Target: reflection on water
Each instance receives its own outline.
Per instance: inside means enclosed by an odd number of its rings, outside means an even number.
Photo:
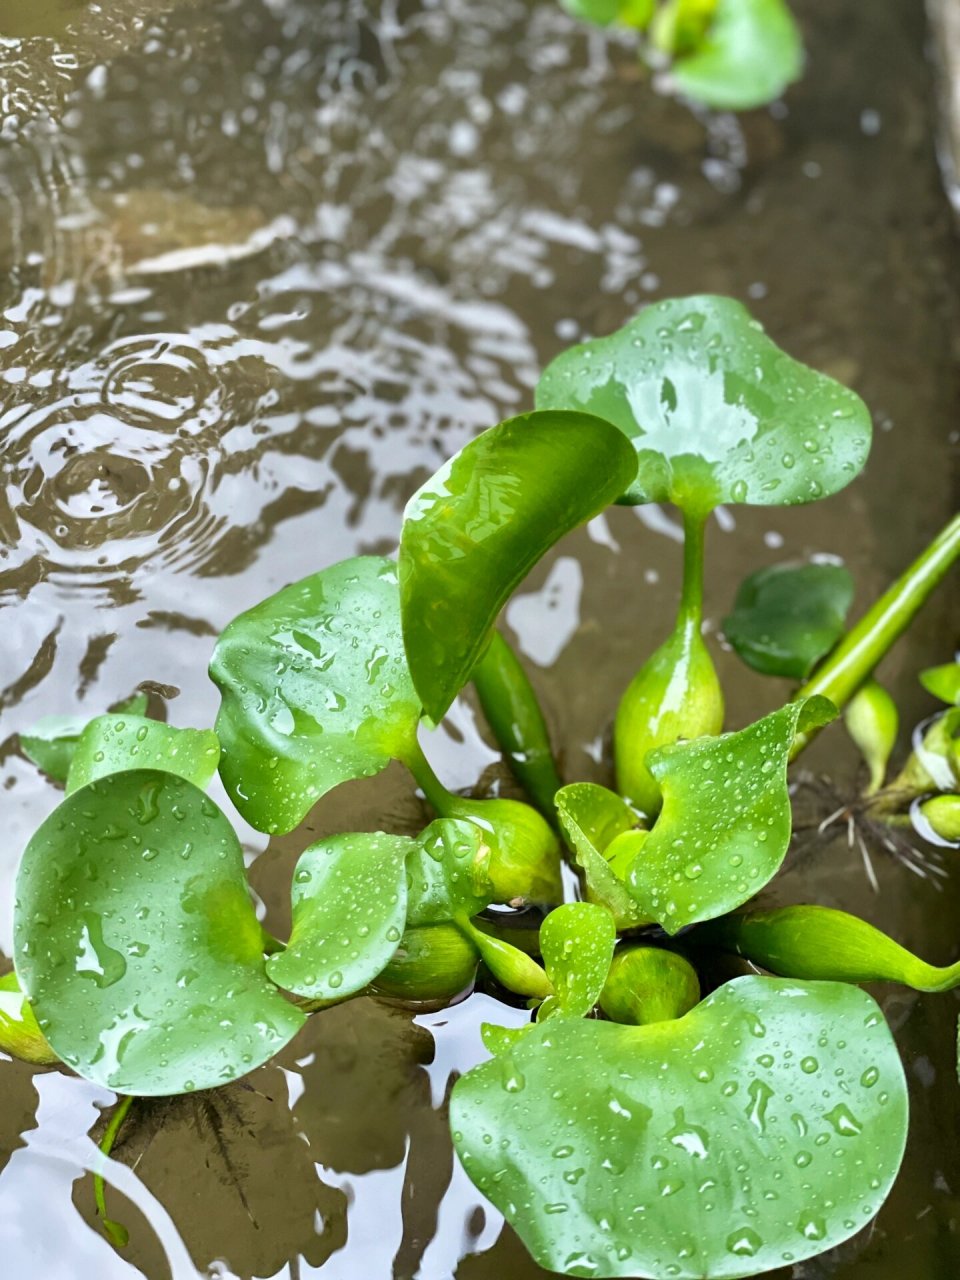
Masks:
[[[238,612],[290,581],[351,554],[394,550],[403,502],[443,458],[493,421],[528,407],[538,370],[567,342],[617,328],[644,300],[708,289],[743,297],[791,353],[854,385],[876,412],[880,430],[866,481],[815,510],[722,510],[710,530],[707,609],[715,626],[747,570],[789,556],[842,552],[857,575],[861,606],[942,521],[953,504],[956,258],[932,152],[922,16],[914,1],[797,0],[810,41],[810,72],[782,110],[703,118],[650,93],[621,40],[579,28],[550,0],[117,0],[0,5],[0,592],[8,626],[0,663],[6,839],[0,855],[0,945],[8,954],[12,877],[22,845],[58,797],[13,750],[13,735],[43,714],[103,710],[147,679],[182,690],[168,711],[178,723],[212,723],[217,700],[204,672],[216,632]],[[450,1074],[480,1058],[477,1026],[493,1007],[479,994],[456,1009],[418,1019],[364,1000],[316,1019],[278,1062],[219,1095],[139,1105],[116,1153],[111,1200],[133,1239],[121,1258],[93,1228],[89,1130],[108,1095],[75,1080],[1,1064],[6,1101],[0,1126],[0,1240],[10,1276],[84,1280],[210,1276],[399,1280],[524,1280],[541,1274],[453,1161],[443,1115]],[[616,695],[673,622],[679,555],[670,512],[614,510],[574,535],[531,576],[506,615],[544,695],[568,777],[607,778],[603,745]],[[956,998],[886,994],[886,1010],[902,1039],[916,1102],[906,1171],[876,1226],[824,1260],[803,1265],[802,1277],[948,1276],[956,1272],[960,1157],[941,1137],[959,1125],[952,1050]],[[782,895],[860,909],[935,961],[955,958],[957,884],[918,876],[874,850],[878,894],[843,832],[804,840]],[[274,842],[252,870],[272,926],[282,932],[290,868],[304,845],[326,831],[416,823],[419,809],[399,771],[331,795],[299,833]],[[911,654],[897,653],[884,673],[915,720],[931,710],[912,680],[916,667],[949,654],[958,624],[947,592],[922,617]],[[467,704],[443,728],[430,755],[452,785],[501,782]],[[733,725],[779,696],[719,655]],[[809,762],[849,787],[853,756],[837,730],[820,740]]]

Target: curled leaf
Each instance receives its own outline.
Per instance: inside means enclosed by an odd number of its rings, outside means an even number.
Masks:
[[[226,789],[244,818],[259,830],[280,834],[294,829],[321,796],[343,781],[376,774],[394,758],[403,758],[415,736],[421,708],[408,673],[401,639],[396,564],[380,556],[346,560],[283,589],[238,617],[221,633],[210,666],[210,675],[221,691],[222,701],[215,727],[223,749],[220,770]]]
[[[462,916],[458,922],[462,930],[477,948],[484,963],[492,975],[500,984],[516,994],[542,1000],[553,994],[553,988],[544,970],[532,957],[513,945],[480,930]]]
[[[664,794],[661,815],[633,862],[627,879],[630,891],[640,907],[669,932],[730,912],[756,894],[778,872],[789,845],[792,817],[786,776],[789,754],[796,735],[832,720],[837,712],[829,700],[818,697],[791,703],[738,732],[666,746],[651,755],[648,763]]]
[[[671,501],[690,513],[703,515],[722,502],[773,505],[804,503],[835,493],[849,483],[861,469],[869,451],[871,428],[869,412],[855,392],[790,358],[772,342],[739,301],[718,296],[704,295],[663,301],[647,307],[617,333],[572,348],[558,356],[543,372],[535,395],[538,408],[580,409],[613,423],[634,442],[640,463],[635,482],[623,490],[621,501],[632,504]]]
[[[339,834],[309,846],[299,858],[293,879],[292,902],[292,932],[287,948],[267,960],[267,973],[278,986],[308,999],[339,1000],[360,991],[385,968],[400,943],[406,919],[407,900],[406,859],[415,844],[410,838],[376,833]]]
[[[65,799],[36,832],[25,851],[17,877],[15,925],[16,972],[45,1036],[58,1056],[87,1080],[129,1095],[167,1095],[213,1087],[246,1074],[279,1051],[303,1024],[303,1017],[265,976],[261,929],[248,893],[242,849],[230,823],[210,798],[191,783],[167,772],[140,770],[115,774],[86,786]]]
[[[641,911],[621,879],[610,866],[605,854],[612,842],[621,835],[635,830],[638,820],[636,813],[621,797],[601,786],[590,783],[575,783],[562,788],[556,795],[556,806],[559,819],[573,852],[575,862],[583,874],[586,900],[605,907],[613,916],[617,929],[628,929],[651,923],[652,919]]]
[[[485,431],[451,459],[410,499],[405,512],[399,556],[404,642],[413,682],[430,718],[438,724],[483,655],[503,604],[537,561],[562,536],[599,513],[625,489],[635,474],[636,458],[610,424],[579,412],[554,411],[523,414]]]
[[[95,780],[110,774],[135,769],[154,769],[175,774],[204,789],[216,772],[220,754],[220,747],[216,734],[211,731],[176,727],[143,717],[124,713],[99,716],[89,722],[76,742],[66,781],[66,795],[71,794]]]
[[[745,578],[738,591],[733,611],[723,622],[724,634],[742,660],[761,674],[804,680],[843,635],[847,613],[853,600],[853,580],[845,566],[827,563],[775,565],[758,571]]]
[[[450,1118],[456,1150],[471,1180],[509,1220],[539,1265],[561,1274],[618,1277],[708,1276],[717,1280],[754,1275],[828,1251],[861,1230],[889,1193],[903,1156],[908,1116],[906,1081],[893,1039],[874,1000],[853,986],[831,983],[806,984],[749,976],[726,984],[680,1019],[640,1027],[561,1017],[540,1023],[493,1059],[467,1072],[453,1087]]]

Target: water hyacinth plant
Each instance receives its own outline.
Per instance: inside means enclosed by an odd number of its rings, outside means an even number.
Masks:
[[[306,1019],[359,994],[436,1007],[468,993],[479,971],[531,1011],[528,1025],[483,1027],[488,1058],[457,1080],[450,1103],[451,1138],[468,1176],[512,1224],[537,1262],[560,1275],[741,1278],[813,1257],[854,1235],[877,1213],[897,1176],[908,1131],[907,1091],[900,1057],[877,1003],[858,984],[881,979],[932,992],[960,986],[960,969],[929,965],[863,920],[812,904],[769,911],[751,901],[779,872],[792,836],[789,762],[842,708],[871,771],[861,803],[891,829],[914,812],[939,839],[956,840],[960,679],[951,665],[923,673],[924,686],[948,705],[894,779],[886,780],[897,715],[871,673],[960,552],[958,517],[848,631],[852,584],[841,566],[825,563],[765,570],[745,583],[725,627],[732,646],[757,671],[803,682],[784,707],[724,733],[722,692],[701,630],[705,518],[720,503],[805,504],[838,492],[861,471],[870,445],[870,415],[854,393],[783,354],[737,301],[699,296],[649,306],[621,332],[563,353],[543,374],[533,410],[490,428],[448,461],[408,502],[396,559],[367,555],[324,568],[242,613],[219,636],[209,668],[223,699],[214,730],[173,728],[144,718],[142,705],[25,738],[23,749],[67,791],[25,849],[17,882],[15,971],[0,994],[0,1048],[39,1065],[59,1062],[125,1098],[105,1141],[112,1142],[131,1098],[208,1089],[248,1074],[292,1040]],[[496,623],[513,590],[557,540],[613,503],[674,502],[687,533],[676,629],[630,684],[615,718],[616,789],[560,778],[534,688]],[[292,876],[290,937],[267,935],[253,908],[238,836],[205,789],[217,770],[238,813],[263,833],[291,832],[335,786],[380,772],[392,760],[406,766],[435,815],[419,833],[340,833],[306,847]],[[533,802],[452,794],[430,766],[419,740],[471,681],[508,761]],[[750,959],[755,972],[715,985],[718,956]],[[510,907],[535,913],[538,929],[510,929]],[[579,883],[575,901],[563,901],[563,860]]]

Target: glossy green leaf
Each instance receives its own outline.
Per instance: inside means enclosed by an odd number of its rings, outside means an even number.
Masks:
[[[671,500],[689,513],[703,515],[722,502],[773,505],[804,503],[838,492],[858,474],[869,452],[871,425],[868,409],[853,391],[791,359],[772,342],[742,304],[728,298],[706,295],[658,302],[646,308],[615,334],[569,349],[554,360],[543,373],[536,394],[538,408],[580,409],[611,421],[633,440],[639,455],[638,479],[623,491],[621,500],[631,504]]]
[[[895,981],[924,992],[942,992],[960,985],[960,962],[939,968],[923,961],[881,931],[860,918],[838,910],[815,905],[799,905],[731,916],[698,929],[692,936],[694,943],[730,950],[775,973],[787,977],[853,982]]]
[[[700,1001],[700,985],[696,971],[684,957],[660,947],[641,945],[622,945],[617,950],[598,1002],[606,1016],[616,1022],[640,1026],[682,1017]]]
[[[655,0],[561,0],[562,7],[573,16],[600,26],[617,25],[643,30],[649,23],[654,13]]]
[[[66,782],[71,761],[79,738],[90,721],[88,716],[48,716],[38,721],[26,732],[20,735],[20,747],[25,756],[51,778],[62,783]],[[145,713],[148,703],[148,695],[140,693],[135,695],[117,707],[118,711],[140,716]]]
[[[582,413],[552,411],[520,415],[484,432],[453,457],[412,497],[405,511],[399,557],[404,642],[413,680],[429,717],[438,724],[483,655],[502,605],[539,559],[562,536],[599,513],[623,491],[635,476],[636,458],[609,424]]]
[[[53,1065],[60,1061],[41,1031],[31,1007],[21,989],[15,972],[11,972],[0,978],[0,1054],[5,1053],[33,1065]]]
[[[852,576],[844,566],[826,563],[774,565],[751,574],[740,586],[732,612],[723,622],[724,634],[745,664],[762,674],[803,680],[842,636],[854,592]]]
[[[553,995],[553,988],[543,968],[525,952],[505,941],[482,931],[461,916],[457,923],[477,948],[484,963],[492,975],[500,984],[516,994],[541,1000]]]
[[[576,864],[583,873],[585,899],[604,907],[611,913],[618,929],[627,929],[651,923],[653,919],[641,911],[622,881],[608,863],[604,853],[615,838],[636,828],[638,821],[637,815],[624,800],[604,787],[590,783],[575,783],[562,788],[556,795],[556,807],[560,822],[570,844]]]
[[[951,705],[960,705],[960,663],[951,663],[927,669],[920,674],[920,682],[927,691],[940,700]]]
[[[459,819],[438,819],[419,836],[407,860],[408,901],[406,918],[409,927],[453,921],[459,915],[474,916],[487,907],[495,898],[489,875],[491,855],[488,833],[471,821]]]
[[[629,870],[628,885],[639,906],[669,932],[731,911],[757,893],[779,871],[791,836],[791,808],[787,785],[788,756],[796,734],[830,721],[837,713],[830,701],[818,697],[787,705],[740,731],[663,748],[651,755],[649,764],[663,791],[663,812]]]
[[[505,1027],[488,1023],[482,1023],[480,1029],[481,1039],[484,1046],[490,1054],[496,1056],[512,1049],[523,1036],[533,1029],[533,1023],[518,1027]]]
[[[292,932],[286,949],[267,960],[267,973],[276,984],[302,997],[323,1000],[339,1000],[360,991],[384,969],[399,945],[406,921],[407,899],[406,859],[415,846],[410,838],[377,832],[336,835],[309,846],[299,858],[292,882]]]
[[[681,1019],[636,1028],[593,1020],[553,1019],[539,1025],[501,1055],[471,1070],[454,1085],[450,1107],[454,1144],[470,1178],[509,1220],[541,1267],[567,1275],[691,1280],[748,1277],[825,1252],[862,1230],[889,1193],[903,1156],[908,1116],[906,1083],[895,1044],[875,1001],[854,986],[829,983],[806,984],[748,976],[725,985]]]
[[[785,0],[718,0],[715,13],[705,37],[698,47],[673,65],[672,78],[680,92],[705,105],[722,110],[741,111],[763,106],[777,98],[802,73],[804,57],[800,32]]]
[[[15,949],[18,978],[54,1051],[83,1077],[119,1092],[137,1095],[166,1095],[213,1087],[245,1074],[277,1053],[303,1024],[303,1015],[280,994],[265,975],[261,931],[248,892],[241,846],[227,819],[207,795],[175,774],[144,770],[119,773],[93,783],[66,798],[37,831],[24,853],[16,884]]]
[[[600,906],[584,902],[564,904],[548,914],[540,928],[540,946],[545,969],[553,989],[556,1011],[566,1016],[579,1018],[588,1014],[598,1002],[609,972],[616,941],[616,928],[610,912]]]
[[[174,727],[145,717],[123,713],[99,716],[88,723],[76,743],[66,782],[66,794],[70,794],[101,777],[133,769],[154,769],[175,774],[204,789],[216,772],[220,756],[220,744],[213,731]]]
[[[209,670],[223,697],[215,727],[223,749],[220,772],[229,794],[244,818],[261,831],[283,833],[295,828],[321,796],[343,781],[379,773],[392,758],[403,758],[415,734],[421,706],[409,678],[401,639],[396,564],[380,556],[345,560],[282,590],[232,621],[219,638]]]

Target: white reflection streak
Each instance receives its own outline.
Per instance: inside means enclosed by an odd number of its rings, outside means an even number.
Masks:
[[[104,1236],[84,1224],[71,1200],[72,1185],[82,1173],[101,1173],[107,1183],[130,1201],[150,1224],[166,1257],[172,1280],[200,1280],[201,1275],[193,1264],[169,1213],[128,1167],[114,1159],[105,1159],[86,1132],[98,1117],[95,1104],[108,1105],[115,1096],[109,1091],[53,1073],[34,1078],[38,1094],[37,1129],[24,1134],[25,1146],[14,1153],[0,1178],[0,1240],[3,1246],[4,1273],[14,1276],[43,1276],[45,1280],[75,1280],[79,1277],[94,1277],[98,1280],[129,1280],[143,1273],[119,1256]]]

